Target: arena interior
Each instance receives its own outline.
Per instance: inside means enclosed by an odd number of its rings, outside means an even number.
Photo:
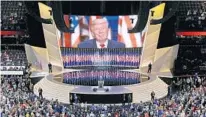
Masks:
[[[1,86],[0,117],[206,117],[206,7],[206,1],[103,1],[1,1]]]

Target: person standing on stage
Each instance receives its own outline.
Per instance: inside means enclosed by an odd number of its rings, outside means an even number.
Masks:
[[[42,100],[43,98],[42,92],[43,92],[42,88],[40,88],[38,89],[39,95],[39,96]]]
[[[52,73],[52,65],[49,61],[48,67],[49,69],[49,73]]]
[[[148,72],[146,73],[151,73],[152,66],[151,62],[148,66]]]
[[[155,96],[155,92],[153,90],[151,93],[151,101],[154,101]]]

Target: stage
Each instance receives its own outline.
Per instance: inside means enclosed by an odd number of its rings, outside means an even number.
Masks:
[[[141,80],[145,81],[140,83],[131,85],[113,86],[107,86],[103,87],[109,89],[109,91],[94,91],[93,89],[98,87],[96,86],[86,86],[76,85],[66,84],[61,82],[63,78],[62,77],[62,73],[78,71],[84,71],[84,69],[79,70],[75,69],[65,69],[64,71],[52,73],[53,74],[46,74],[42,71],[43,72],[37,71],[39,72],[32,75],[37,75],[44,74],[44,78],[39,81],[34,87],[34,92],[37,96],[38,94],[38,89],[41,87],[43,90],[43,97],[50,100],[53,99],[58,99],[60,102],[69,104],[70,102],[71,104],[71,94],[76,94],[79,96],[83,95],[82,96],[86,99],[85,95],[86,97],[87,95],[87,99],[89,99],[88,96],[98,96],[98,95],[103,97],[103,95],[108,96],[116,96],[114,95],[121,97],[125,95],[130,94],[132,99],[128,101],[130,101],[134,103],[139,103],[140,101],[145,102],[150,101],[150,94],[153,90],[157,96],[154,97],[158,98],[162,98],[166,96],[168,92],[168,88],[167,90],[168,85],[162,81],[159,77],[160,76],[166,76],[165,73],[149,73],[151,74],[144,73],[140,73],[140,71],[141,70],[129,69],[125,69],[121,71],[125,71],[136,72],[142,74],[141,76]],[[115,103],[119,103],[122,101],[118,100],[120,101],[112,101]],[[102,103],[106,103],[111,104],[111,102],[102,102]],[[93,103],[88,100],[85,101],[89,103]],[[96,97],[95,99],[101,100],[102,99]],[[150,77],[150,80],[149,80],[145,78]],[[101,102],[96,101],[96,103],[100,103]]]
[[[60,38],[59,32],[54,23],[52,24],[42,24],[44,34],[44,38],[46,43],[46,48],[42,48],[29,45],[25,45],[25,48],[28,61],[30,63],[38,69],[43,70],[39,72],[43,72],[48,71],[48,64],[51,63],[54,73],[47,75],[37,83],[34,87],[34,91],[38,96],[38,89],[40,86],[43,90],[43,96],[47,99],[57,99],[63,103],[70,103],[70,93],[74,91],[83,92],[87,92],[91,86],[89,86],[83,90],[82,88],[77,89],[82,85],[69,82],[69,84],[63,83],[63,74],[67,72],[78,71],[83,71],[82,67],[87,69],[91,66],[96,66],[123,67],[122,71],[133,72],[140,74],[140,82],[130,83],[120,83],[120,87],[127,90],[132,93],[132,102],[137,103],[141,102],[149,101],[151,92],[154,91],[156,95],[154,96],[157,98],[161,98],[167,95],[168,91],[168,86],[158,77],[168,77],[172,78],[172,71],[171,71],[174,67],[174,61],[176,60],[179,47],[179,44],[158,48],[159,37],[161,29],[161,24],[157,25],[152,25],[150,21],[152,19],[159,19],[163,17],[165,4],[161,4],[149,10],[151,11],[155,11],[156,15],[149,14],[147,19],[145,19],[145,30],[142,32],[135,32],[137,33],[136,37],[133,33],[128,34],[128,27],[125,28],[124,32],[121,31],[120,35],[113,36],[120,39],[112,40],[122,44],[126,47],[114,47],[114,43],[110,48],[108,43],[108,48],[99,48],[95,47],[77,48],[85,40],[83,39],[70,44],[65,44],[67,40],[67,42],[73,38],[64,39],[65,41],[60,41],[59,36]],[[39,4],[40,12],[40,17],[46,17],[49,19],[53,19],[49,12],[52,8],[44,4]],[[151,62],[152,66],[152,72],[149,74],[147,74],[148,66]],[[69,73],[68,78],[73,77],[77,76]],[[107,19],[113,22],[114,18],[109,18]],[[127,21],[122,17],[122,22]],[[124,37],[120,37],[126,34],[129,36]],[[77,17],[72,20],[79,20]],[[115,25],[115,30],[110,32],[117,31]],[[135,39],[128,39],[132,37]],[[114,39],[113,38],[106,38],[108,39]],[[113,87],[119,87],[117,86],[110,86]],[[60,32],[63,34],[66,32]],[[122,78],[121,74],[119,78]],[[130,41],[135,40],[137,41]],[[117,90],[110,90],[113,91]]]
[[[107,95],[112,94],[110,95],[115,94],[123,94],[132,93],[131,91],[126,88],[125,88],[121,86],[104,86],[104,89],[99,89],[98,91],[98,86],[76,86],[75,89],[70,92],[70,93],[83,94],[98,95]],[[94,89],[97,89],[97,91],[92,90]],[[104,91],[107,89],[108,89],[108,91]]]

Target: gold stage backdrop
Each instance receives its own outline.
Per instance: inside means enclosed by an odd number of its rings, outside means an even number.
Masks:
[[[179,46],[179,44],[178,44],[176,45],[175,45],[168,47],[156,49],[155,54],[154,63],[153,72],[160,72],[164,74],[163,76],[166,77],[171,77],[171,79],[173,75],[172,74],[172,70],[174,66],[174,62],[177,57]]]
[[[42,48],[28,45],[29,44],[25,44],[25,48],[27,59],[29,63],[32,63],[32,68],[37,69],[35,70],[39,70],[48,71],[48,55],[47,50],[46,48]]]
[[[164,13],[165,3],[163,3],[159,5],[151,9],[150,8],[150,12],[147,24],[146,26],[147,30],[144,43],[143,46],[142,55],[140,65],[140,71],[143,72],[147,72],[149,62],[153,64],[152,68],[152,72],[165,72],[168,76],[172,76],[170,68],[172,70],[174,61],[177,56],[178,48],[180,46],[176,45],[170,47],[157,49],[158,39],[159,41],[159,36],[161,28],[161,24],[154,25],[150,25],[150,20],[153,19],[160,19],[163,17]],[[151,11],[154,11],[154,15],[152,17],[151,15]]]
[[[161,4],[151,9],[150,8],[150,12],[147,24],[146,26],[147,30],[145,37],[144,43],[143,46],[142,55],[140,65],[140,70],[145,72],[145,69],[146,71],[148,65],[151,61],[152,64],[154,62],[155,52],[157,47],[159,36],[160,31],[161,27],[161,24],[155,25],[150,25],[150,20],[153,19],[159,19],[163,17],[165,5],[164,3],[162,4]],[[151,15],[151,11],[154,11],[154,15],[152,17]],[[143,68],[147,67],[146,68],[146,69]]]
[[[48,54],[49,61],[53,66],[53,71],[57,71],[55,72],[62,71],[63,69],[63,64],[61,54],[60,47],[58,43],[57,34],[57,29],[55,24],[53,20],[53,23],[51,24],[46,24],[42,23],[43,30],[44,34],[45,42],[46,42],[46,46]],[[52,10],[52,8],[40,2],[39,1],[40,16],[45,19],[50,19],[50,18],[52,19],[53,18],[50,13],[50,10]]]

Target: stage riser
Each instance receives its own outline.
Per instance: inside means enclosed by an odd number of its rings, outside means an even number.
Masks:
[[[76,94],[76,95],[78,98],[78,103],[82,103],[83,101],[83,103],[87,102],[89,104],[100,104],[98,103],[105,104],[114,104],[118,103],[117,104],[125,102],[123,103],[131,103],[132,101],[132,93],[129,94],[109,94],[105,95],[105,94],[100,95],[99,93],[99,95],[83,94]],[[71,98],[70,103],[74,103],[75,101],[76,100],[72,99]],[[70,97],[72,95],[74,95],[74,93],[70,93]]]
[[[145,102],[149,101],[151,100],[150,95],[152,91],[154,91],[156,95],[155,94],[155,98],[162,98],[166,96],[167,94],[167,84],[166,84],[160,79],[158,77],[161,73],[160,74],[156,74],[154,75],[150,74],[150,76],[151,80],[143,82],[135,85],[123,86],[125,88],[130,91],[131,91],[132,95],[132,102],[135,103],[139,103],[140,101]],[[58,102],[66,103],[70,103],[70,96],[69,94],[77,88],[77,86],[64,84],[62,83],[56,82],[52,80],[51,79],[52,76],[50,75],[51,76],[47,76],[37,83],[34,87],[34,92],[37,96],[38,94],[38,89],[40,86],[43,90],[43,96],[47,99],[51,100],[52,99],[57,99],[60,101]]]

